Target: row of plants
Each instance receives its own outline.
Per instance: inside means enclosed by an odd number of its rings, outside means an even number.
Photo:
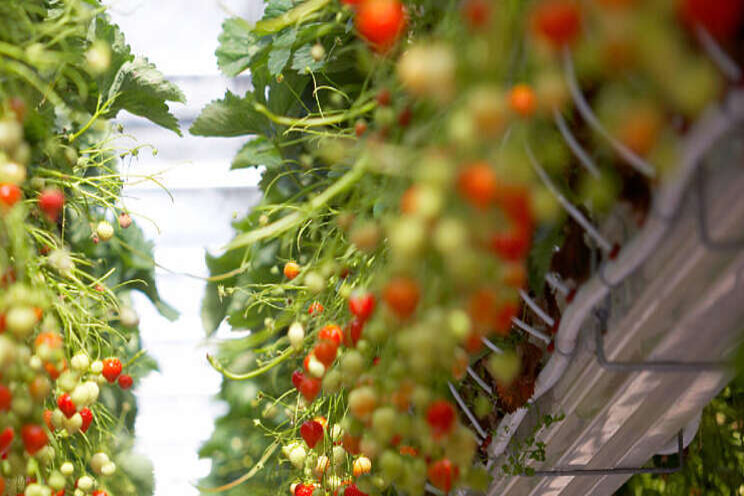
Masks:
[[[585,225],[601,226],[611,215],[624,218],[631,232],[644,224],[652,196],[674,169],[685,132],[706,106],[724,96],[728,83],[699,46],[701,28],[727,52],[740,59],[743,6],[737,1],[659,0],[548,0],[491,2],[487,0],[267,0],[263,18],[254,24],[236,17],[225,21],[216,56],[227,77],[250,71],[253,89],[240,96],[229,92],[205,107],[189,131],[199,136],[251,136],[233,159],[233,169],[262,166],[262,202],[233,224],[237,233],[220,254],[206,256],[211,275],[201,313],[209,335],[225,320],[233,329],[253,331],[247,337],[223,342],[209,362],[225,376],[220,395],[230,406],[200,453],[212,460],[212,472],[202,483],[204,493],[240,494],[347,495],[447,493],[457,487],[486,490],[492,475],[485,468],[487,445],[502,416],[526,404],[542,365],[553,350],[551,338],[575,289],[592,274],[592,266],[614,257],[622,248],[613,237]],[[592,120],[580,116],[570,85],[575,81],[587,102]],[[524,304],[524,294],[543,310],[548,320]],[[548,273],[569,290],[563,293],[545,281]],[[559,127],[585,155],[574,152]],[[509,473],[527,468],[503,467]]]
[[[131,291],[144,292],[165,316],[175,318],[175,312],[161,300],[155,285],[151,244],[145,240],[121,194],[124,182],[118,170],[123,161],[131,161],[142,148],[109,121],[124,109],[179,133],[177,123],[168,110],[167,101],[184,101],[181,92],[166,80],[146,59],[133,55],[119,30],[106,15],[104,6],[96,0],[26,0],[0,2],[0,495],[50,496],[75,495],[147,495],[153,492],[152,466],[145,456],[133,452],[136,403],[131,387],[157,366],[141,347],[137,316],[130,303]]]

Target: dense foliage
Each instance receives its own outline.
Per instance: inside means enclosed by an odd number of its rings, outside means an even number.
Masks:
[[[522,302],[522,289],[556,322],[572,293],[562,294],[544,282],[548,271],[574,289],[591,274],[591,264],[614,257],[620,248],[613,239],[578,224],[601,225],[609,212],[623,205],[631,231],[644,223],[651,195],[676,163],[679,142],[700,111],[725,91],[725,80],[699,48],[694,29],[700,25],[727,47],[740,27],[742,7],[727,0],[711,10],[696,0],[542,0],[530,1],[268,0],[262,19],[254,25],[235,17],[225,22],[217,54],[219,66],[228,77],[249,70],[254,87],[243,96],[230,93],[206,106],[191,128],[192,134],[210,136],[251,136],[233,160],[233,168],[263,166],[261,203],[234,224],[237,234],[220,255],[206,257],[211,275],[203,308],[204,326],[212,334],[225,318],[232,328],[252,330],[249,336],[223,343],[210,363],[226,376],[221,395],[231,406],[200,453],[214,462],[203,493],[252,494],[423,494],[425,490],[447,492],[458,485],[484,490],[489,481],[481,451],[500,418],[528,401],[543,360],[552,352],[551,329]],[[569,90],[582,91],[597,115],[580,117]],[[495,391],[496,404],[465,376],[469,366]],[[555,124],[561,123],[585,155],[572,152]],[[472,430],[468,412],[489,432]],[[560,204],[575,211],[567,217]]]
[[[130,387],[156,366],[141,350],[137,316],[129,303],[129,291],[144,291],[165,316],[174,317],[174,311],[161,301],[154,283],[151,245],[133,221],[120,194],[123,183],[117,168],[120,160],[133,158],[140,148],[124,148],[125,136],[107,121],[124,109],[178,132],[176,120],[169,112],[166,101],[183,101],[182,94],[145,59],[133,55],[118,28],[110,22],[98,0],[1,0],[0,5],[0,275],[0,495],[41,496],[75,494],[144,496],[153,492],[152,466],[146,458],[132,452],[136,403]]]

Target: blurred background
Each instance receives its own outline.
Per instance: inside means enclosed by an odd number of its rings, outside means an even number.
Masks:
[[[144,297],[136,294],[135,306],[140,316],[144,347],[159,363],[160,371],[152,374],[138,387],[137,450],[153,460],[156,477],[156,496],[187,496],[199,494],[193,484],[209,472],[210,462],[196,458],[200,444],[212,433],[214,418],[226,409],[212,397],[219,391],[220,377],[207,363],[205,355],[209,349],[201,324],[200,309],[205,283],[199,277],[207,276],[203,250],[215,250],[231,238],[230,222],[233,215],[245,213],[259,198],[255,186],[260,175],[254,170],[229,171],[230,161],[244,140],[193,138],[188,133],[188,127],[206,103],[223,95],[226,89],[243,93],[249,82],[248,78],[227,79],[219,74],[214,54],[223,19],[234,14],[251,20],[260,17],[264,5],[261,0],[236,1],[181,0],[112,0],[107,2],[113,19],[122,29],[134,53],[147,55],[169,79],[179,85],[187,97],[187,104],[173,107],[185,136],[181,138],[137,117],[126,115],[119,119],[132,139],[121,144],[130,147],[151,143],[157,150],[157,157],[144,148],[136,159],[125,162],[123,172],[129,182],[125,188],[125,204],[144,229],[148,238],[156,243],[155,256],[161,267],[157,272],[159,288],[165,299],[181,313],[177,321],[170,322],[160,316]],[[155,175],[168,191],[149,181],[141,181],[141,175]],[[230,337],[220,330],[218,338]]]

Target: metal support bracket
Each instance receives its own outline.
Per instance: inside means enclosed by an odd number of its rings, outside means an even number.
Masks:
[[[637,467],[627,468],[623,467],[602,469],[595,469],[583,468],[573,469],[537,470],[529,474],[520,474],[520,476],[527,477],[533,476],[548,477],[583,476],[631,475],[642,474],[669,474],[681,471],[684,467],[683,431],[681,429],[677,435],[678,453],[678,464],[674,467],[665,467],[655,468]]]
[[[604,369],[615,372],[642,372],[646,371],[662,373],[696,372],[717,371],[722,371],[726,369],[728,364],[723,362],[687,361],[683,362],[679,361],[662,360],[656,361],[633,361],[625,362],[611,361],[606,358],[604,347],[604,333],[607,328],[607,324],[609,317],[609,311],[610,301],[608,296],[605,306],[596,310],[595,312],[600,324],[595,330],[595,353],[598,364]]]

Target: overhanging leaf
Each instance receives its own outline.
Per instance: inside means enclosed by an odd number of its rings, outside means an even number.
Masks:
[[[115,116],[119,110],[124,109],[134,114],[148,119],[155,123],[173,131],[181,135],[177,120],[170,111],[166,102],[185,102],[185,97],[179,88],[174,84],[166,80],[161,72],[145,58],[137,57],[132,61],[126,62],[121,66],[108,91],[109,99],[116,96],[114,103],[106,115],[111,117]]]
[[[243,99],[227,90],[224,99],[213,101],[205,107],[190,128],[190,133],[194,135],[205,136],[232,137],[244,135],[266,133],[270,128],[268,119],[254,109],[252,94],[247,94]]]
[[[251,32],[251,26],[245,19],[235,17],[226,20],[222,25],[223,29],[219,37],[219,45],[215,53],[217,57],[218,66],[224,74],[230,77],[236,76],[248,68],[251,63],[254,56],[267,44],[267,40],[261,40]]]
[[[293,44],[296,40],[297,32],[294,30],[290,30],[278,36],[274,41],[273,48],[269,54],[268,61],[268,68],[270,76],[278,76],[283,70],[290,58]]]
[[[246,143],[240,150],[232,161],[231,169],[237,169],[262,165],[268,168],[277,167],[282,164],[282,157],[277,147],[264,136],[259,136]]]

